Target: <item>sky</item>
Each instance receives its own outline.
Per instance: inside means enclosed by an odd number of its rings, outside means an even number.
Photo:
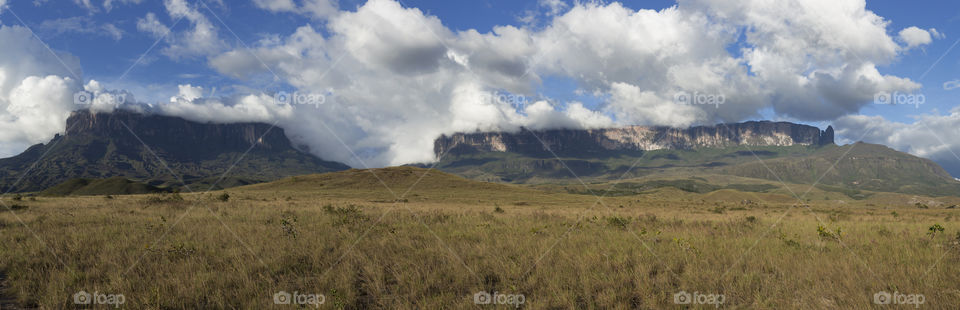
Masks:
[[[750,120],[788,121],[837,129],[839,143],[862,141],[878,143],[936,161],[960,177],[960,109],[955,99],[960,90],[960,3],[955,1],[753,0],[711,0],[649,1],[478,0],[474,1],[394,0],[0,0],[0,157],[12,156],[65,130],[65,119],[73,110],[111,111],[121,109],[183,117],[191,120],[220,123],[258,121],[278,124],[295,144],[324,159],[340,161],[355,167],[375,167],[434,161],[433,142],[440,135],[463,131],[609,127],[627,125],[691,126]]]

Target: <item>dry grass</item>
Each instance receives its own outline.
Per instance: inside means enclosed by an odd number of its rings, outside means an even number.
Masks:
[[[874,309],[873,294],[880,291],[925,295],[923,308],[952,309],[960,308],[960,247],[957,243],[960,209],[918,208],[905,203],[812,201],[808,207],[786,203],[712,201],[699,195],[664,189],[645,195],[604,198],[604,205],[594,205],[594,196],[553,193],[512,186],[486,185],[429,176],[400,203],[378,183],[354,174],[359,183],[329,185],[330,179],[304,178],[231,190],[226,202],[217,194],[183,195],[183,201],[152,196],[53,198],[15,202],[28,208],[0,213],[0,269],[9,279],[5,294],[24,307],[75,308],[71,295],[81,290],[125,295],[125,308],[150,309],[208,308],[291,308],[273,303],[273,294],[279,291],[324,294],[323,308],[363,309],[372,308],[429,309],[474,308],[473,293],[484,291],[525,295],[524,309],[678,308],[672,296],[679,291],[724,294],[724,308],[829,309]],[[414,182],[402,171],[386,180],[399,196]],[[927,229],[938,222],[946,231],[930,236]],[[817,232],[821,223],[834,237]]]

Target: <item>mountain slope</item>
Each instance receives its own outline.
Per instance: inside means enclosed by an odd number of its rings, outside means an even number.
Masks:
[[[121,176],[157,186],[180,186],[179,177],[188,184],[218,177],[230,169],[229,177],[245,179],[241,184],[274,180],[285,176],[343,170],[350,167],[339,163],[324,161],[294,148],[286,137],[282,129],[259,123],[205,124],[188,121],[181,118],[155,115],[146,115],[124,111],[96,114],[85,111],[77,111],[68,118],[65,135],[57,135],[49,143],[34,145],[20,155],[0,160],[0,185],[3,191],[38,191],[74,178],[89,178],[94,179]],[[48,153],[30,171],[29,169],[44,153]],[[13,185],[22,176],[22,181]]]
[[[835,185],[853,189],[874,191],[929,195],[960,195],[960,184],[939,165],[930,160],[897,151],[882,145],[862,143],[821,149],[807,157],[799,158],[778,158],[757,162],[752,162],[718,169],[724,173],[741,176],[774,180],[778,178],[790,183]]]
[[[114,177],[105,179],[87,179],[79,178],[71,179],[65,182],[46,189],[40,192],[41,195],[48,196],[69,196],[73,195],[77,196],[92,195],[116,195],[141,194],[165,192],[166,190],[146,184],[134,181],[121,177]]]

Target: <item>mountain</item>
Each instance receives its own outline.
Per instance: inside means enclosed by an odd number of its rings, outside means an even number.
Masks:
[[[882,146],[863,143],[841,146],[834,145],[834,131],[832,127],[822,130],[812,126],[782,122],[761,121],[685,128],[634,126],[615,128],[583,130],[521,130],[517,132],[489,132],[459,133],[437,139],[434,151],[440,160],[436,169],[477,180],[517,183],[578,183],[577,177],[590,182],[601,182],[623,178],[636,178],[649,176],[715,174],[805,184],[819,184],[821,189],[857,195],[861,190],[933,195],[960,195],[960,184],[936,163]]]
[[[834,144],[834,133],[831,126],[822,132],[816,127],[785,122],[750,122],[709,126],[690,127],[685,129],[666,127],[632,126],[617,128],[579,130],[561,129],[532,132],[524,128],[518,133],[499,132],[475,133],[458,133],[451,136],[444,135],[435,141],[435,152],[438,156],[442,154],[461,155],[482,152],[509,152],[535,156],[551,155],[550,150],[560,156],[566,155],[579,156],[608,156],[614,153],[639,154],[645,151],[669,149],[678,150],[683,149],[716,148],[742,145],[761,146],[825,145]],[[549,146],[549,152],[543,145]]]
[[[119,176],[158,187],[181,187],[180,177],[185,183],[199,185],[195,190],[205,190],[218,178],[229,170],[229,184],[241,185],[274,180],[287,176],[344,170],[350,168],[344,164],[322,160],[293,147],[281,128],[261,123],[214,124],[193,122],[177,117],[141,114],[128,111],[118,111],[111,113],[93,113],[86,111],[76,111],[67,119],[65,134],[54,137],[50,142],[32,146],[17,156],[0,160],[0,186],[3,191],[39,191],[75,178],[99,179]],[[22,176],[22,181],[13,185]]]

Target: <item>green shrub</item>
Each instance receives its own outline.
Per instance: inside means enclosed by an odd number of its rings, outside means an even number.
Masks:
[[[630,223],[632,219],[624,217],[618,216],[613,216],[608,218],[607,219],[607,224],[612,227],[621,229],[625,229]]]
[[[943,233],[945,230],[943,226],[938,223],[934,224],[928,228],[928,230],[927,234],[932,238],[933,238],[939,233]]]
[[[841,228],[838,227],[835,231],[836,232],[832,232],[828,229],[822,225],[818,225],[817,231],[818,235],[822,240],[824,238],[829,239],[833,239],[840,240],[842,235]]]

